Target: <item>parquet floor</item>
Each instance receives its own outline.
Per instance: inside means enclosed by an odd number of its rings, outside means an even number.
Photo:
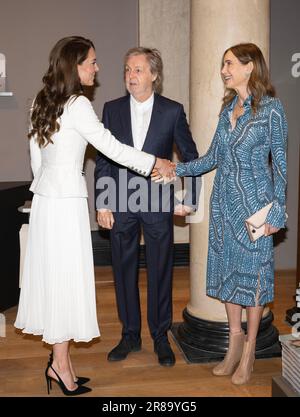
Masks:
[[[232,384],[229,377],[214,377],[210,371],[215,364],[186,364],[182,354],[170,336],[170,340],[176,356],[176,365],[170,369],[159,366],[148,331],[146,317],[146,286],[145,269],[140,272],[140,284],[143,326],[142,336],[143,340],[142,352],[131,353],[126,361],[111,363],[106,360],[107,353],[119,340],[121,327],[118,321],[111,267],[96,267],[96,287],[98,316],[101,332],[101,338],[90,343],[73,345],[71,351],[74,365],[78,375],[91,377],[89,386],[94,390],[86,396],[111,397],[167,396],[176,397],[267,397],[271,396],[271,377],[281,374],[281,358],[257,360],[251,380],[247,385],[239,387]],[[50,347],[41,342],[41,338],[22,334],[13,327],[16,314],[16,306],[5,312],[6,324],[6,337],[0,337],[0,397],[23,396],[36,397],[47,396],[44,372]],[[295,272],[282,272],[276,274],[276,285],[275,302],[271,307],[275,318],[274,323],[281,335],[291,333],[291,327],[284,322],[286,310],[294,306],[295,280]],[[174,273],[173,298],[174,322],[181,321],[181,316],[189,297],[189,271],[187,267],[176,267]],[[63,396],[57,385],[53,384],[52,396]]]

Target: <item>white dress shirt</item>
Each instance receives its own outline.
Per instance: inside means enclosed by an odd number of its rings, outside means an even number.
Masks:
[[[146,101],[142,102],[137,101],[131,94],[130,98],[131,120],[132,128],[132,132],[134,147],[139,150],[141,150],[144,144],[151,118],[154,100],[154,92]]]

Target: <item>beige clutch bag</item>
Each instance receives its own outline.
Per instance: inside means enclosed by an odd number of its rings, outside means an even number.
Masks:
[[[259,238],[264,235],[265,229],[265,222],[268,214],[273,204],[273,202],[271,202],[245,220],[246,227],[251,241],[254,242]]]

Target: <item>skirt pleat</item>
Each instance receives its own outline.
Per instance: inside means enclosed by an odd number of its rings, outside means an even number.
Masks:
[[[42,335],[45,342],[50,344],[59,343],[70,340],[87,342],[100,335],[97,321],[95,291],[94,269],[87,199],[83,198],[50,198],[35,194],[33,199],[30,217],[27,247],[25,256],[19,305],[15,327],[22,329],[24,333]]]

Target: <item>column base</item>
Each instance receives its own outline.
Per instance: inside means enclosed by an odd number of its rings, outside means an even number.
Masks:
[[[286,313],[286,320],[290,325],[294,326],[300,319],[300,308],[299,308],[296,306],[292,308],[287,310]],[[294,317],[294,321],[293,318],[294,314],[298,314],[298,317]]]
[[[217,322],[199,319],[189,314],[186,308],[183,312],[184,323],[174,323],[171,328],[172,335],[177,345],[182,352],[187,363],[201,363],[219,361],[223,359],[228,348],[229,338],[229,327],[227,322]],[[256,359],[264,358],[281,357],[281,348],[278,337],[279,335],[278,330],[272,324],[274,314],[270,311],[261,321],[257,337],[256,354]],[[242,328],[247,331],[247,323],[243,321]]]

